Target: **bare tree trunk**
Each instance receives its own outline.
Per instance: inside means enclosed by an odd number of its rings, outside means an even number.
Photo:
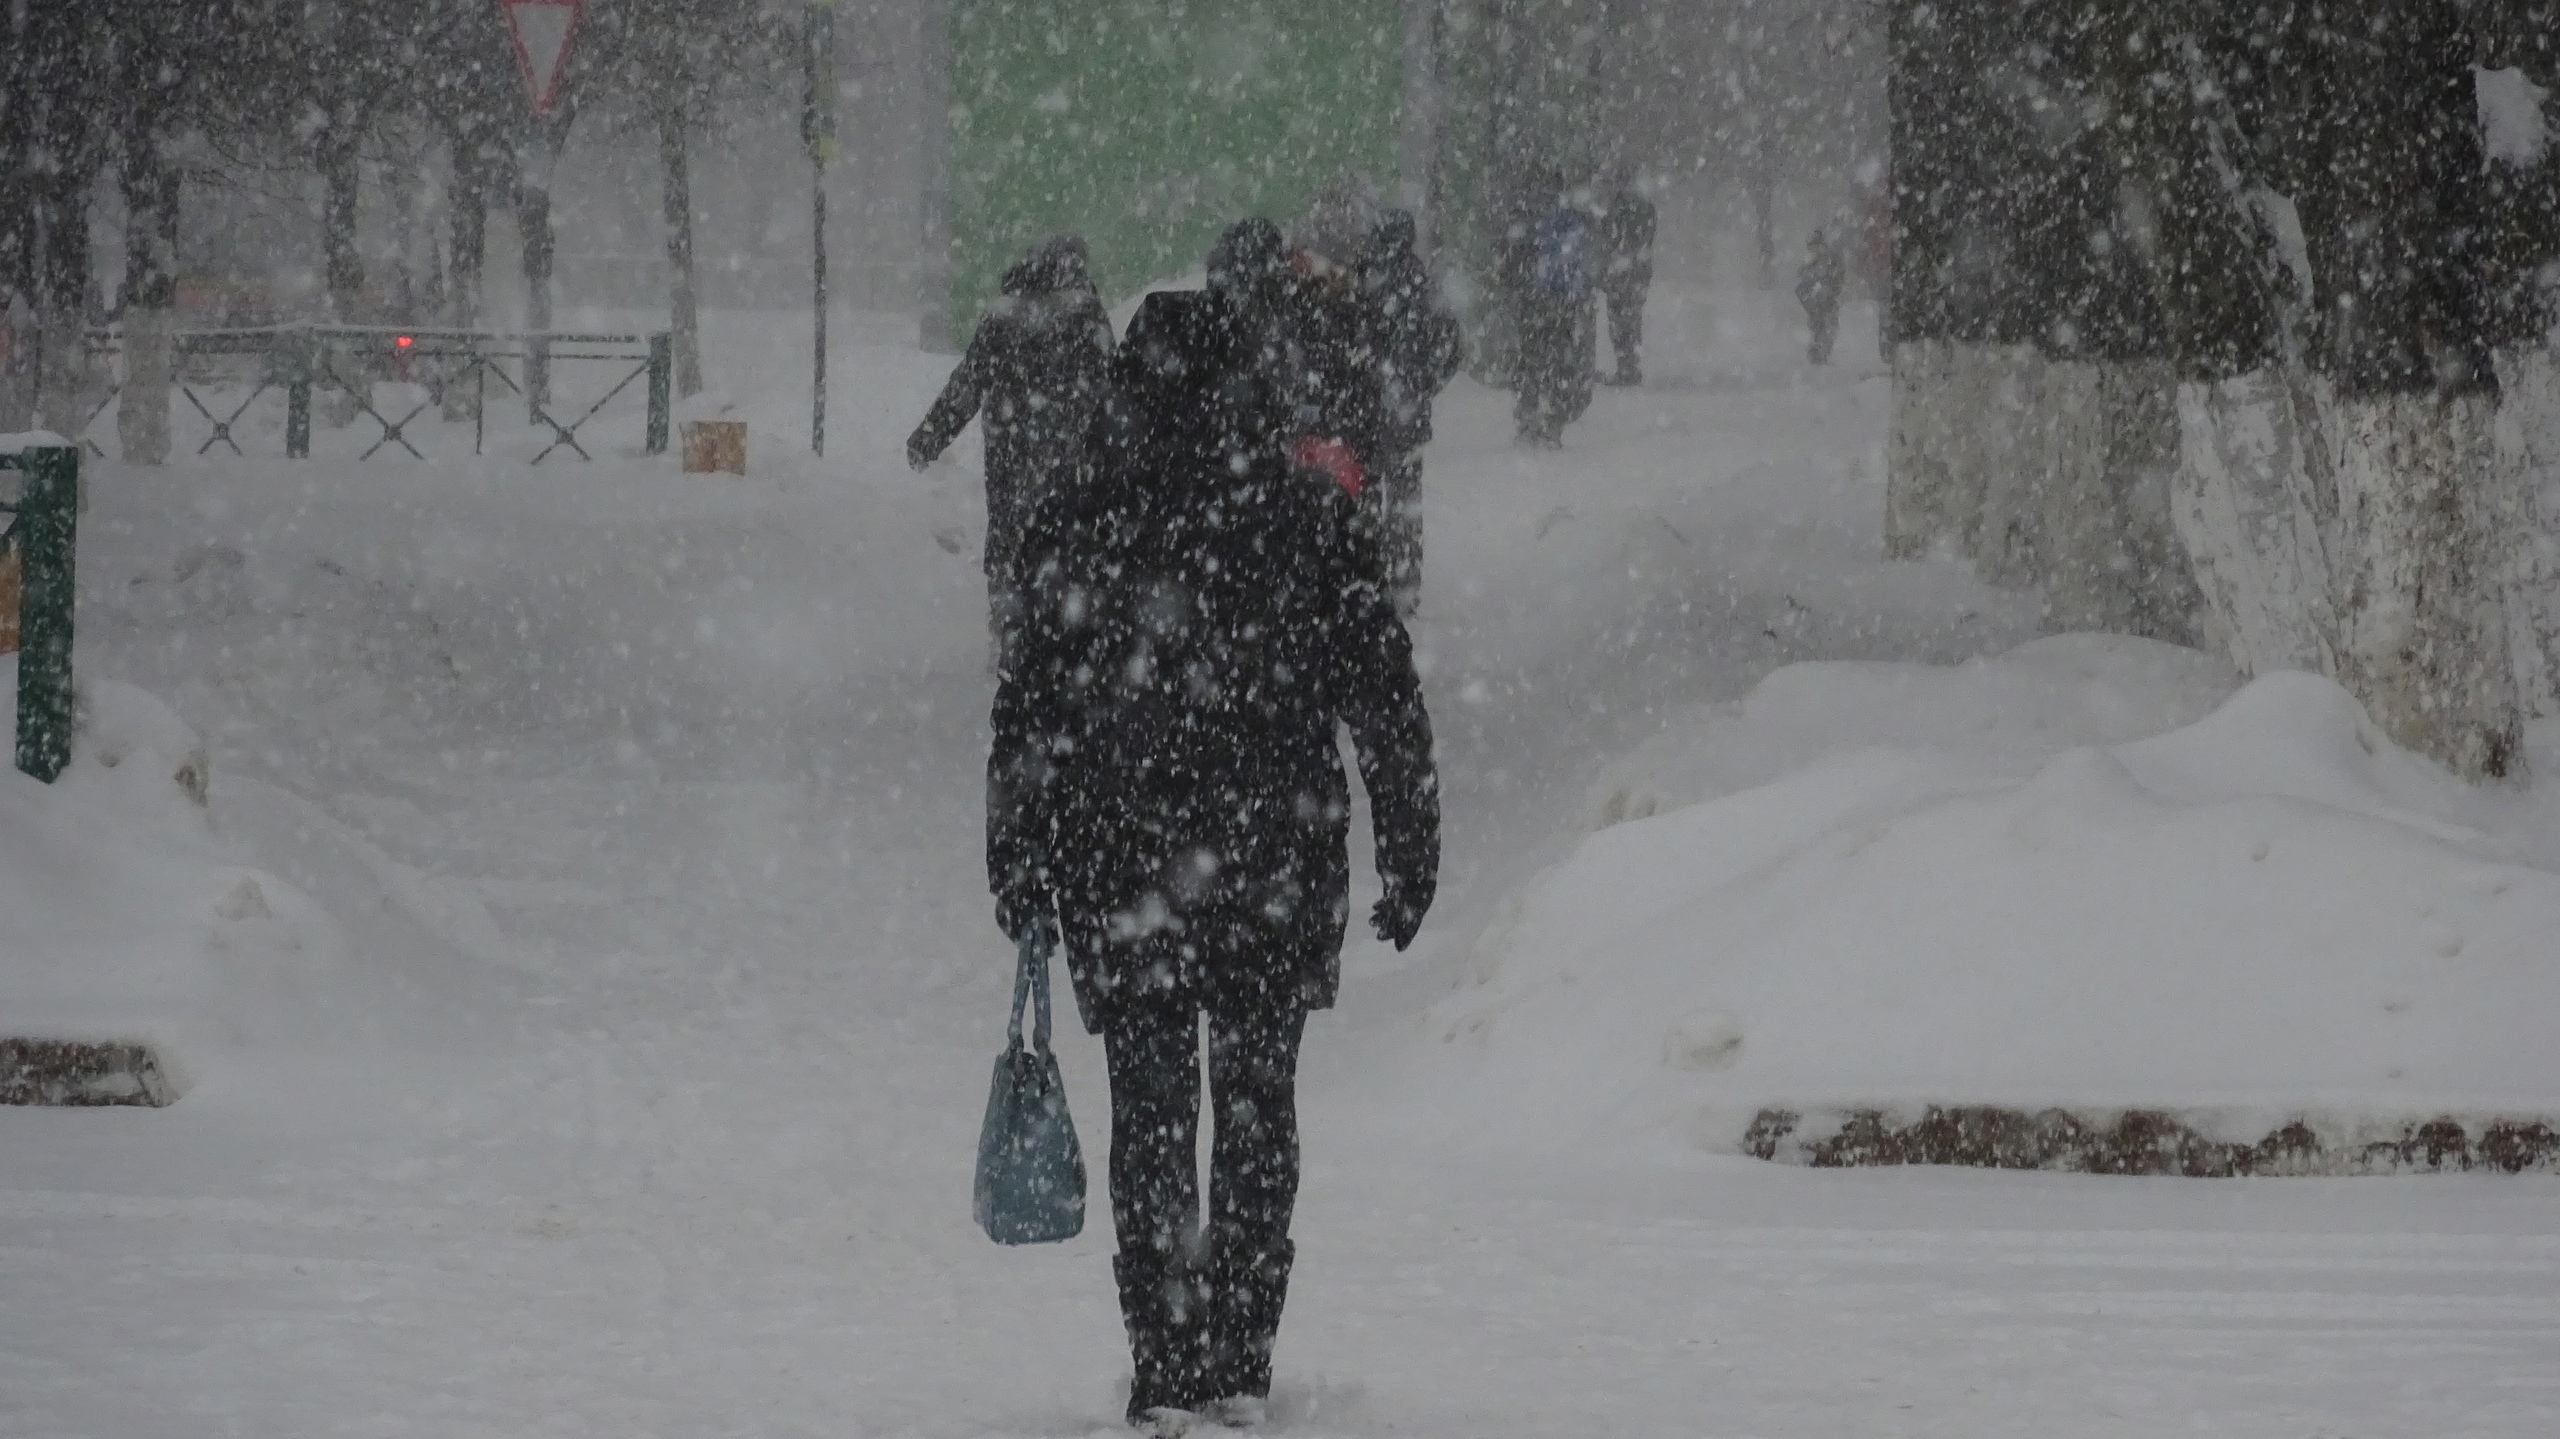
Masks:
[[[482,293],[491,176],[476,139],[457,139],[453,147],[453,184],[445,324],[465,331],[478,329],[482,321]],[[442,415],[452,423],[479,419],[482,383],[477,376],[449,375],[443,391]]]
[[[2335,676],[2338,668],[2328,535],[2335,494],[2317,402],[2299,378],[2273,366],[2226,379],[2183,384],[2179,394],[2181,455],[2171,512],[2206,600],[2209,635],[2245,674],[2293,669]]]
[[[2560,702],[2560,354],[2546,344],[2528,343],[2504,347],[2499,356],[2502,399],[2498,439],[2500,463],[2511,471],[2524,512],[2509,536],[2510,645],[2527,714],[2549,715]]]
[[[165,464],[168,453],[180,182],[180,172],[164,153],[160,110],[136,105],[128,114],[121,177],[126,213],[126,266],[122,292],[124,373],[117,420],[120,454],[127,464]]]
[[[398,165],[398,172],[384,175],[392,209],[391,232],[391,272],[388,286],[386,319],[395,324],[412,325],[417,322],[416,298],[417,286],[414,265],[421,186],[425,183],[424,164]]]
[[[2430,754],[2467,776],[2504,776],[2522,771],[2521,709],[2508,642],[2502,539],[2521,523],[2521,498],[2497,460],[2491,427],[2498,397],[2476,392],[2452,395],[2388,394],[2336,404],[2329,415],[2340,506],[2341,682],[2362,699],[2377,723],[2402,745]]]
[[[518,227],[522,243],[522,268],[526,286],[526,326],[537,334],[551,330],[554,244],[549,183],[557,148],[557,131],[546,127],[535,152],[520,168],[516,197]],[[547,411],[550,401],[550,358],[547,343],[536,341],[529,348],[525,387],[529,412]],[[529,414],[529,422],[539,422],[538,414]]]
[[[325,284],[334,323],[355,324],[365,320],[363,294],[366,276],[358,240],[360,181],[359,128],[352,115],[342,111],[332,116],[329,126],[316,141],[315,161],[323,184],[322,233]]]
[[[32,429],[36,402],[36,367],[39,348],[35,315],[37,231],[33,204],[0,205],[0,433]],[[27,106],[0,104],[0,195],[28,196],[33,180],[33,138]],[[0,93],[19,96],[28,92],[29,50],[26,15],[19,8],[0,6]]]
[[[2175,371],[2166,361],[2056,360],[2046,365],[2043,504],[2037,535],[2048,630],[2123,633],[2191,645],[2198,643],[2202,600],[2172,515],[2172,492],[2181,457]]]
[[[672,99],[659,110],[659,137],[664,183],[664,212],[667,229],[667,252],[672,276],[671,319],[675,387],[679,396],[691,396],[703,390],[700,356],[698,299],[695,268],[693,208],[690,197],[689,168],[685,129],[686,110],[680,98]]]
[[[372,319],[365,302],[365,270],[359,243],[361,127],[352,109],[342,101],[315,142],[315,161],[322,183],[322,241],[324,278],[330,322],[340,325],[364,324]],[[355,423],[360,389],[368,401],[371,379],[362,359],[340,351],[324,354],[322,362],[335,377],[338,387],[320,413],[322,423],[336,429]]]
[[[43,238],[38,274],[38,321],[41,351],[38,379],[38,419],[44,427],[76,440],[87,418],[88,364],[86,340],[91,259],[90,195],[96,176],[95,153],[84,134],[35,186]]]

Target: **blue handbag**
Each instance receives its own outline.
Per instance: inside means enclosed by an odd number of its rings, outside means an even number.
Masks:
[[[978,1151],[974,1199],[975,1220],[992,1240],[1008,1245],[1054,1242],[1077,1236],[1084,1221],[1086,1173],[1056,1059],[1050,1047],[1052,1025],[1048,965],[1055,939],[1044,925],[1021,940],[1007,1049],[996,1061]],[[1029,1048],[1024,1046],[1023,1019],[1027,1000],[1036,1014]]]

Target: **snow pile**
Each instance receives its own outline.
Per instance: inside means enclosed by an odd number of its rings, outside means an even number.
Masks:
[[[2410,1113],[2560,1107],[2560,1055],[2548,1044],[2547,1017],[2560,1003],[2560,872],[2525,861],[2526,800],[2474,791],[2384,741],[2348,695],[2326,680],[2290,672],[2260,679],[2202,718],[2146,740],[2104,740],[2190,706],[2208,679],[2161,654],[2070,640],[1961,669],[1807,664],[1777,673],[1723,722],[1692,725],[1679,786],[1713,793],[1755,761],[1833,749],[1774,783],[1603,828],[1525,890],[1478,942],[1469,983],[1432,1013],[1437,1037],[1460,1048],[1464,1082],[1506,1114],[1505,1143],[1680,1134],[1728,1151],[1758,1109],[1867,1103],[2140,1106]],[[2103,737],[2022,767],[2039,725]],[[1888,723],[1922,743],[1844,749]]]
[[[342,1011],[346,957],[335,927],[301,891],[236,859],[214,823],[207,752],[189,727],[163,703],[130,685],[100,681],[81,686],[79,732],[70,766],[51,787],[9,768],[0,770],[0,994],[0,1034],[20,1038],[146,1042],[182,1086],[243,1050],[309,1050],[352,1017]],[[0,713],[14,713],[15,661],[0,661]]]
[[[2194,650],[2126,636],[2075,634],[2035,640],[2005,653],[1950,666],[1854,661],[1802,663],[1777,670],[1735,704],[1705,706],[1688,713],[1603,770],[1583,817],[1592,830],[1752,788],[1825,757],[1879,744],[1927,750],[1991,776],[2022,775],[2072,745],[2124,743],[2201,719],[2226,698],[2240,681],[2224,662]]]

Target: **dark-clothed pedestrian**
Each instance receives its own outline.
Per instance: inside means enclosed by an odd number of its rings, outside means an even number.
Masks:
[[[1518,442],[1541,448],[1559,447],[1563,430],[1587,409],[1593,393],[1594,296],[1603,262],[1595,217],[1558,183],[1545,190],[1548,200],[1517,242],[1523,252],[1509,268],[1516,277],[1514,301],[1518,318],[1518,352],[1515,367],[1515,420]]]
[[[1360,295],[1373,332],[1370,348],[1381,375],[1382,420],[1371,514],[1376,525],[1388,589],[1400,614],[1410,619],[1418,607],[1423,557],[1422,449],[1431,440],[1434,400],[1456,371],[1461,357],[1461,327],[1438,296],[1437,288],[1416,250],[1416,224],[1409,211],[1393,208],[1381,220],[1360,262]]]
[[[1806,311],[1809,327],[1808,358],[1812,364],[1822,365],[1828,362],[1837,332],[1839,307],[1845,283],[1845,260],[1840,247],[1819,227],[1812,232],[1795,286],[1795,294]]]
[[[919,471],[934,462],[974,417],[983,425],[987,523],[982,559],[989,589],[991,626],[997,645],[1021,607],[1020,547],[1023,522],[1043,492],[1072,478],[1091,416],[1102,392],[1113,347],[1112,325],[1089,276],[1086,247],[1076,236],[1057,236],[1037,246],[1002,277],[1000,297],[982,319],[961,362],[907,444],[907,460]]]
[[[1231,230],[1213,257],[1207,291],[1150,295],[1123,337],[1076,483],[1045,494],[1025,534],[1029,608],[999,667],[989,768],[988,863],[999,923],[1010,936],[1059,925],[1080,1016],[1105,1047],[1113,1111],[1109,1172],[1119,1294],[1133,1359],[1130,1423],[1169,1430],[1196,1413],[1249,1421],[1269,1394],[1272,1347],[1295,1255],[1289,1231],[1299,1177],[1294,1074],[1307,1013],[1333,1004],[1349,901],[1348,786],[1334,738],[1347,725],[1372,809],[1383,895],[1370,916],[1375,932],[1401,948],[1412,940],[1437,886],[1438,806],[1431,734],[1405,630],[1376,581],[1376,561],[1351,495],[1287,459],[1287,379],[1274,362],[1272,310],[1284,293],[1277,234],[1267,224]],[[1204,1014],[1213,1153],[1205,1227],[1195,1170]]]
[[[1601,224],[1605,257],[1602,285],[1616,369],[1606,382],[1617,387],[1641,385],[1643,314],[1652,281],[1657,218],[1655,205],[1643,193],[1632,170],[1622,168],[1616,173]]]
[[[1276,284],[1276,314],[1282,348],[1276,358],[1288,417],[1287,450],[1300,465],[1322,469],[1357,500],[1372,486],[1384,449],[1385,423],[1384,379],[1371,316],[1359,294],[1357,266],[1368,234],[1367,208],[1330,196],[1291,237]]]

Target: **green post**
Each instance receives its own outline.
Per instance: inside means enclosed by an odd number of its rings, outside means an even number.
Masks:
[[[646,444],[645,452],[650,455],[665,454],[669,447],[672,380],[672,336],[661,331],[650,336],[649,343]]]
[[[311,407],[315,364],[311,337],[306,334],[296,333],[287,337],[288,393],[288,414],[286,432],[286,447],[288,458],[307,459],[310,451]]]
[[[19,460],[25,477],[17,525],[22,566],[15,763],[19,770],[50,784],[69,761],[74,725],[73,673],[76,525],[80,451],[71,447],[49,447],[24,451]]]

